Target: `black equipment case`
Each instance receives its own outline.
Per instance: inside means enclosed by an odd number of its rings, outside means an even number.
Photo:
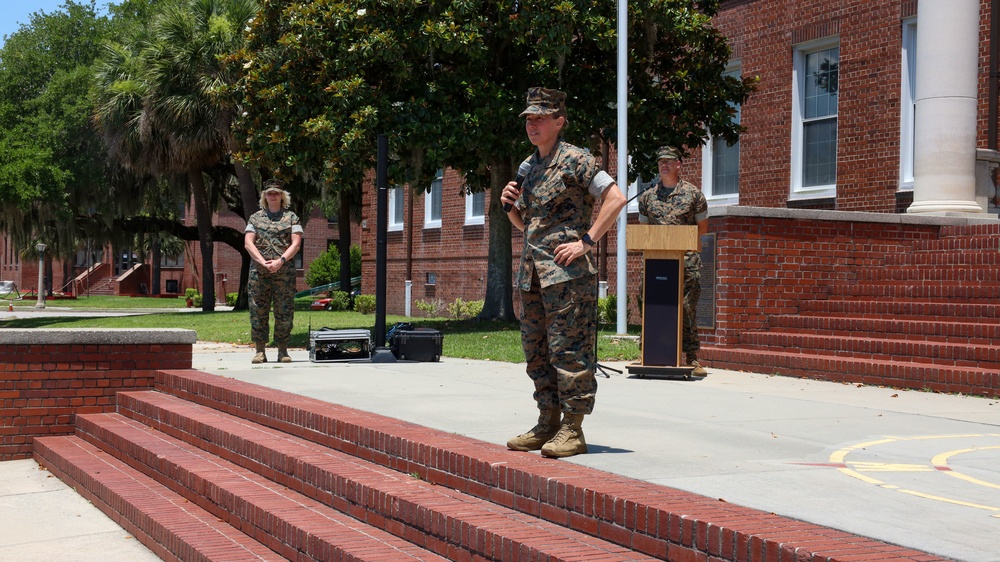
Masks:
[[[310,331],[309,349],[311,362],[319,362],[346,361],[371,358],[371,336],[369,330],[359,329],[349,329],[335,330],[326,328],[316,331]]]
[[[392,332],[390,349],[397,359],[424,362],[436,362],[440,360],[443,344],[443,336],[440,330],[428,328],[419,328],[411,330],[397,329]]]

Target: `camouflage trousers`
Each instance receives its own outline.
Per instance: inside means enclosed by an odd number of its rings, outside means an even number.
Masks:
[[[294,305],[294,297],[296,285],[296,272],[293,264],[290,262],[273,274],[262,268],[258,269],[257,264],[251,264],[248,284],[249,308],[251,328],[251,338],[254,343],[267,343],[269,339],[269,318],[273,302],[274,308],[274,341],[279,345],[288,345],[293,325]]]
[[[682,335],[682,350],[689,362],[696,358],[700,345],[697,326],[697,307],[701,292],[701,272],[702,260],[700,254],[696,252],[686,252],[684,263],[685,270]]]
[[[568,414],[590,414],[594,407],[597,385],[595,376],[597,327],[596,322],[596,274],[552,285],[543,289],[535,272],[529,291],[521,291],[521,325],[522,343],[527,363],[526,372],[535,384],[534,398],[540,411],[559,409]]]

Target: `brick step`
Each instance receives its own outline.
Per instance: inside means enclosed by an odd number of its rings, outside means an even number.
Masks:
[[[741,348],[775,352],[780,351],[827,355],[867,360],[902,361],[948,366],[979,367],[990,369],[1000,369],[1000,347],[993,345],[956,344],[952,343],[901,339],[876,338],[865,336],[858,337],[835,335],[823,335],[763,331],[742,333],[739,338]]]
[[[799,309],[800,314],[820,315],[849,316],[859,318],[872,318],[914,320],[926,320],[939,319],[943,321],[979,321],[992,323],[1000,321],[1000,298],[995,302],[965,303],[947,299],[941,299],[937,301],[922,299],[890,301],[886,300],[861,299],[842,297],[832,297],[825,300],[809,300],[800,302]]]
[[[837,284],[830,287],[828,294],[832,297],[871,297],[901,299],[935,299],[996,300],[1000,295],[1000,283],[972,281],[897,281],[862,281],[850,284]]]
[[[952,282],[976,282],[1000,284],[1000,265],[970,265],[948,266],[906,265],[887,265],[875,268],[863,268],[857,270],[857,279],[861,281],[881,281],[885,282],[916,281]]]
[[[402,537],[426,537],[422,546],[442,556],[480,556],[486,559],[504,559],[497,544],[537,559],[566,559],[574,556],[611,561],[647,559],[634,551],[445,487],[433,485],[410,476],[308,441],[163,393],[138,391],[119,393],[119,411],[133,420],[185,442],[185,446],[205,450],[245,468],[268,474],[275,482]],[[148,454],[180,465],[185,459],[174,460],[176,446],[152,448]],[[141,434],[129,439],[128,448],[144,438]],[[463,533],[450,533],[449,528],[465,528]],[[294,474],[285,473],[288,466],[295,466]]]
[[[396,536],[339,512],[317,501],[266,478],[119,414],[86,414],[77,416],[77,435],[124,461],[129,465],[217,517],[255,537],[278,554],[289,560],[308,559],[340,559],[382,561],[403,559],[441,561],[445,559]]]
[[[864,334],[875,337],[896,338],[904,338],[913,341],[933,341],[960,344],[993,345],[1000,340],[1000,322],[990,322],[972,321],[961,322],[930,319],[907,320],[845,317],[834,316],[778,315],[769,318],[769,328],[770,332],[789,332],[820,335],[857,336]]]
[[[986,229],[978,228],[971,229],[960,227],[945,227],[941,229],[942,238],[917,240],[912,241],[912,247],[915,252],[931,252],[954,253],[997,250],[1000,246],[1000,236],[997,232],[996,226],[993,225]]]
[[[941,560],[928,554],[694,494],[527,453],[508,451],[505,447],[347,407],[192,370],[158,371],[156,385],[157,390],[311,441],[419,478],[423,481],[456,490],[573,529],[658,559],[740,561],[772,558],[845,560],[863,551],[868,557],[910,562]],[[299,476],[294,464],[283,471]]]
[[[210,513],[192,504],[186,499],[91,444],[75,436],[49,436],[34,439],[34,459],[68,484],[162,559],[170,561],[214,560],[219,561],[280,561],[285,559]]]
[[[699,355],[699,362],[710,367],[741,371],[741,370],[830,381],[934,391],[938,392],[993,396],[1000,394],[1000,370],[967,367],[936,365],[895,360],[889,361],[830,356],[782,351],[769,351],[734,347],[728,348],[702,346]]]
[[[1000,243],[993,241],[988,247],[951,249],[946,250],[915,247],[896,252],[885,253],[884,259],[885,265],[896,266],[911,266],[944,268],[949,267],[991,267],[1000,265],[1000,254],[998,250]]]

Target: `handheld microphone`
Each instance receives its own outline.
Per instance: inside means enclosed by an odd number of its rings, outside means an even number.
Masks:
[[[522,185],[531,168],[529,161],[531,157],[522,162],[518,169],[515,181],[515,190],[520,191]],[[512,207],[512,203],[504,203],[503,208],[503,212],[509,212]]]

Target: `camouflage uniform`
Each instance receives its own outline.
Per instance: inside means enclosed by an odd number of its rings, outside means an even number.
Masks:
[[[518,202],[525,225],[524,242],[518,277],[522,306],[521,319],[522,342],[526,358],[528,375],[535,383],[534,397],[540,411],[559,409],[568,414],[590,414],[593,410],[597,386],[595,375],[596,359],[596,269],[593,257],[589,252],[564,266],[555,263],[554,251],[562,243],[580,241],[589,228],[597,194],[592,193],[591,184],[599,169],[593,156],[572,145],[559,141],[547,157],[541,158],[537,151],[530,159],[531,171],[526,178]]]
[[[251,328],[251,338],[254,343],[263,344],[269,340],[269,318],[272,301],[274,305],[274,340],[279,347],[287,346],[293,325],[294,305],[294,297],[296,286],[296,272],[293,260],[289,260],[276,272],[272,273],[254,262],[250,266],[248,287]],[[268,260],[278,259],[292,243],[292,233],[303,233],[299,219],[295,213],[284,208],[276,220],[269,217],[267,211],[262,209],[250,217],[245,232],[252,232],[256,234],[255,245],[263,257]]]
[[[653,187],[643,192],[637,199],[639,214],[648,217],[650,224],[671,225],[696,225],[699,216],[704,216],[708,208],[707,201],[701,190],[688,182],[681,180],[675,188],[665,188],[660,181]],[[685,277],[684,288],[682,350],[689,361],[697,356],[700,346],[698,335],[696,313],[701,291],[701,268],[702,262],[699,252],[687,251],[685,255]]]

